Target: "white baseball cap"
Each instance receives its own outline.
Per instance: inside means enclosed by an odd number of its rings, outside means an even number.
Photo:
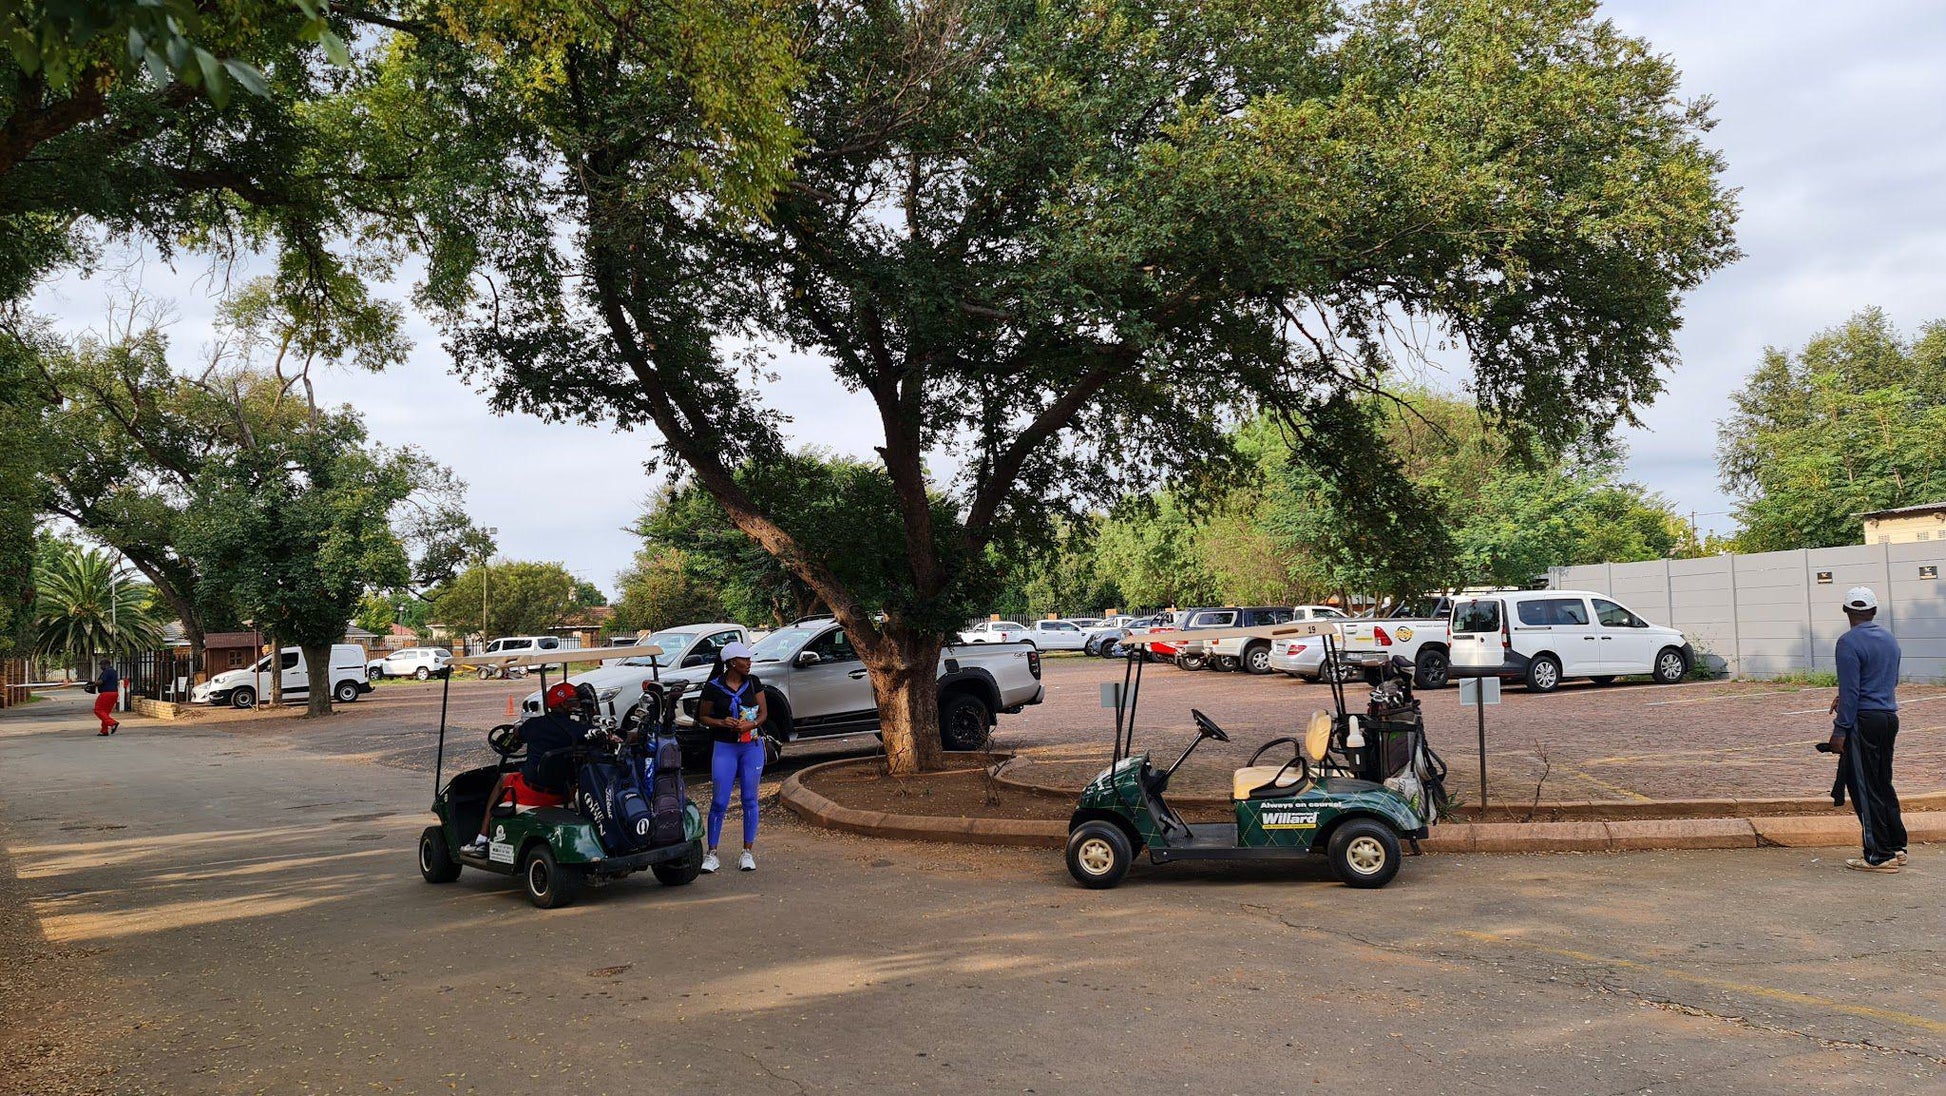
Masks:
[[[726,662],[733,659],[742,658],[746,659],[753,658],[754,654],[752,647],[745,643],[733,641],[725,645],[720,652],[720,657]],[[1869,591],[1866,592],[1869,597]]]
[[[1857,586],[1847,591],[1844,602],[1844,607],[1849,610],[1858,611],[1867,611],[1876,609],[1879,605],[1875,594],[1871,588],[1863,586]]]

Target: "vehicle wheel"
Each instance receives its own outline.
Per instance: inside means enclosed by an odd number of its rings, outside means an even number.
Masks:
[[[1242,657],[1242,668],[1252,675],[1264,675],[1271,672],[1270,658],[1271,654],[1269,644],[1255,644],[1246,649]]]
[[[1679,649],[1672,647],[1665,647],[1658,653],[1652,675],[1653,679],[1660,684],[1673,684],[1682,680],[1688,669],[1687,660]]]
[[[992,718],[984,701],[968,693],[959,693],[949,698],[941,705],[940,720],[942,748],[949,751],[970,751],[982,749],[988,741]]]
[[[541,844],[528,856],[522,872],[523,883],[530,900],[537,907],[545,909],[560,908],[570,904],[578,897],[583,881],[583,870],[578,866],[558,864],[548,846]]]
[[[1208,663],[1208,656],[1179,654],[1175,658],[1175,664],[1181,669],[1191,671],[1199,671],[1205,668]]]
[[[1099,637],[1089,637],[1084,643],[1083,649],[1084,653],[1092,656],[1097,654],[1100,646]]]
[[[651,865],[651,870],[657,880],[665,886],[679,886],[686,885],[694,881],[700,873],[703,855],[703,851],[699,844],[693,842],[689,853],[680,859]]]
[[[361,692],[356,682],[349,680],[340,682],[334,689],[334,699],[339,703],[348,704],[357,701]]]
[[[1414,683],[1418,689],[1438,689],[1446,686],[1450,678],[1450,665],[1447,653],[1438,649],[1421,648],[1415,660]]]
[[[1613,683],[1617,678],[1613,675],[1604,675],[1600,676],[1591,677],[1589,681],[1598,686],[1605,686]]]
[[[1107,889],[1119,884],[1134,858],[1129,839],[1117,825],[1104,821],[1089,821],[1076,828],[1067,842],[1066,863],[1073,878],[1088,889]]]
[[[255,706],[257,699],[256,694],[253,688],[247,686],[236,689],[231,696],[231,703],[234,708],[241,709],[249,709]]]
[[[385,675],[382,668],[372,668],[368,670],[367,677],[368,681],[377,682],[382,681]]]
[[[1524,678],[1528,691],[1543,693],[1550,692],[1557,688],[1561,680],[1561,665],[1552,655],[1543,654],[1534,657],[1529,663]]]
[[[452,856],[442,828],[436,825],[427,827],[422,833],[419,843],[418,857],[420,870],[426,882],[432,884],[450,883],[461,874],[461,866]]]
[[[430,669],[426,667],[420,667],[415,671],[414,676],[418,681],[425,681],[429,679],[431,675]]]
[[[1383,887],[1393,879],[1399,869],[1401,850],[1398,838],[1388,825],[1369,819],[1353,819],[1334,831],[1329,844],[1329,857],[1334,874],[1347,886],[1364,889]]]
[[[492,671],[486,667],[482,667],[478,669],[478,676],[480,680],[489,680],[492,676]]]
[[[1119,656],[1121,644],[1118,639],[1104,640],[1098,647],[1097,652],[1102,658],[1111,659]]]

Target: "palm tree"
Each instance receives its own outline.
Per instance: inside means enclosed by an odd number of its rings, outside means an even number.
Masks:
[[[35,578],[37,593],[34,618],[36,655],[64,660],[71,668],[88,667],[97,654],[130,654],[160,647],[162,626],[152,609],[151,591],[146,584],[133,580],[109,552],[62,545],[42,554]]]

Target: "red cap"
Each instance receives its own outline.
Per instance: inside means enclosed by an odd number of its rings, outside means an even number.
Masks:
[[[572,706],[577,701],[577,693],[576,688],[573,684],[563,681],[552,686],[547,690],[544,700],[546,709],[551,711]]]

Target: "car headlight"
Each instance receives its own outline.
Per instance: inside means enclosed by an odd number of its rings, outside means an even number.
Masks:
[[[607,689],[602,690],[597,693],[597,701],[602,704],[606,704],[614,699],[621,691],[620,687],[612,687]]]

